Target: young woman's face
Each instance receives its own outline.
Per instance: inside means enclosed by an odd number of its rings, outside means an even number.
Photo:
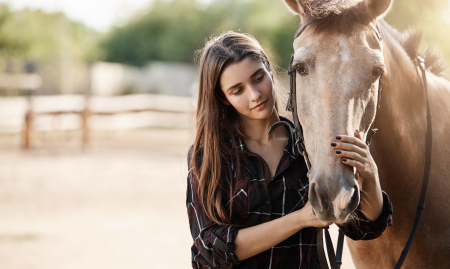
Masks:
[[[252,119],[266,119],[273,113],[275,106],[275,90],[273,86],[272,75],[261,61],[258,61],[250,57],[248,57],[237,63],[232,64],[226,67],[223,71],[220,80],[221,88],[227,100],[226,104],[233,106],[241,117]]]

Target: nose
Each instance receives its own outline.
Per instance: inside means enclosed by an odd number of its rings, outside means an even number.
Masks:
[[[353,193],[347,202],[346,206],[344,210],[345,213],[349,214],[355,211],[359,204],[360,198],[359,188],[356,186],[354,186],[353,189]],[[337,213],[336,211],[335,214]]]
[[[320,214],[328,208],[330,203],[327,196],[323,191],[324,190],[320,189],[318,184],[316,183],[311,183],[309,194],[309,198],[308,198],[312,206],[316,212]]]
[[[261,93],[257,87],[253,86],[249,86],[249,88],[251,95],[251,100],[256,102],[260,101]]]
[[[344,186],[340,189],[339,193],[328,193],[326,188],[322,188],[314,181],[311,185],[309,195],[309,200],[316,213],[320,219],[324,220],[341,219],[345,219],[346,216],[351,213],[356,209],[359,204],[359,189],[356,185],[349,188]]]

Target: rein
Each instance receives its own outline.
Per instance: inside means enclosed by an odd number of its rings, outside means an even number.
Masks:
[[[426,96],[427,104],[427,127],[425,157],[425,163],[420,197],[413,226],[405,246],[394,268],[395,269],[400,269],[408,253],[416,234],[423,210],[425,201],[431,166],[432,144],[432,132],[431,111],[429,102],[425,63],[422,57],[417,57],[416,63],[421,71],[422,75],[423,84]],[[286,110],[292,112],[294,127],[284,122],[278,122],[271,126],[269,133],[281,125],[286,125],[292,132],[294,136],[295,144],[299,152],[304,158],[308,171],[307,175],[309,179],[311,167],[311,163],[307,154],[303,134],[303,130],[298,118],[297,104],[296,99],[296,69],[293,65],[294,55],[293,53],[290,60],[288,72],[290,76],[290,90]],[[343,232],[339,229],[338,245],[335,255],[330,235],[328,231],[328,227],[323,228],[319,228],[317,236],[317,245],[319,260],[322,269],[329,269],[323,245],[323,232],[324,230],[327,250],[331,269],[339,269],[342,263],[341,261],[343,246],[344,236]],[[378,130],[373,128],[374,120],[368,130],[365,143],[370,146],[372,136]],[[309,22],[305,21],[299,28],[295,34],[294,41],[305,30]],[[378,96],[376,110],[376,114],[380,106],[381,94],[381,75],[379,79]],[[382,38],[377,26],[369,24],[381,43]]]

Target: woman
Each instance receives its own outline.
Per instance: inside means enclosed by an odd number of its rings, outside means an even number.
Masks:
[[[189,170],[187,196],[187,206],[191,231],[194,242],[192,248],[192,268],[319,268],[316,244],[317,227],[327,226],[332,223],[320,221],[312,212],[312,208],[308,200],[308,182],[306,165],[293,144],[292,134],[288,128],[280,127],[268,134],[270,126],[279,121],[293,122],[278,115],[272,67],[258,42],[248,35],[230,32],[209,41],[203,50],[200,62],[200,81],[197,114],[197,134],[188,156]],[[345,164],[357,167],[361,177],[374,182],[362,192],[372,199],[363,199],[357,212],[358,222],[340,226],[349,238],[369,240],[378,237],[388,225],[392,225],[392,208],[387,196],[380,188],[376,166],[359,135],[355,133],[356,137],[344,136],[331,145]],[[346,150],[352,144],[358,147],[358,151],[367,151],[367,158],[350,159],[352,151]],[[357,162],[369,164],[364,167],[359,166]]]

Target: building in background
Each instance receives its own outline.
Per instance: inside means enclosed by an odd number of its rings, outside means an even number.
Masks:
[[[91,66],[90,77],[91,81],[90,94],[96,96],[107,96],[140,93],[153,93],[169,95],[186,96],[191,96],[196,95],[198,82],[198,73],[197,69],[194,65],[183,63],[161,62],[151,62],[141,68],[117,63],[97,62]]]

